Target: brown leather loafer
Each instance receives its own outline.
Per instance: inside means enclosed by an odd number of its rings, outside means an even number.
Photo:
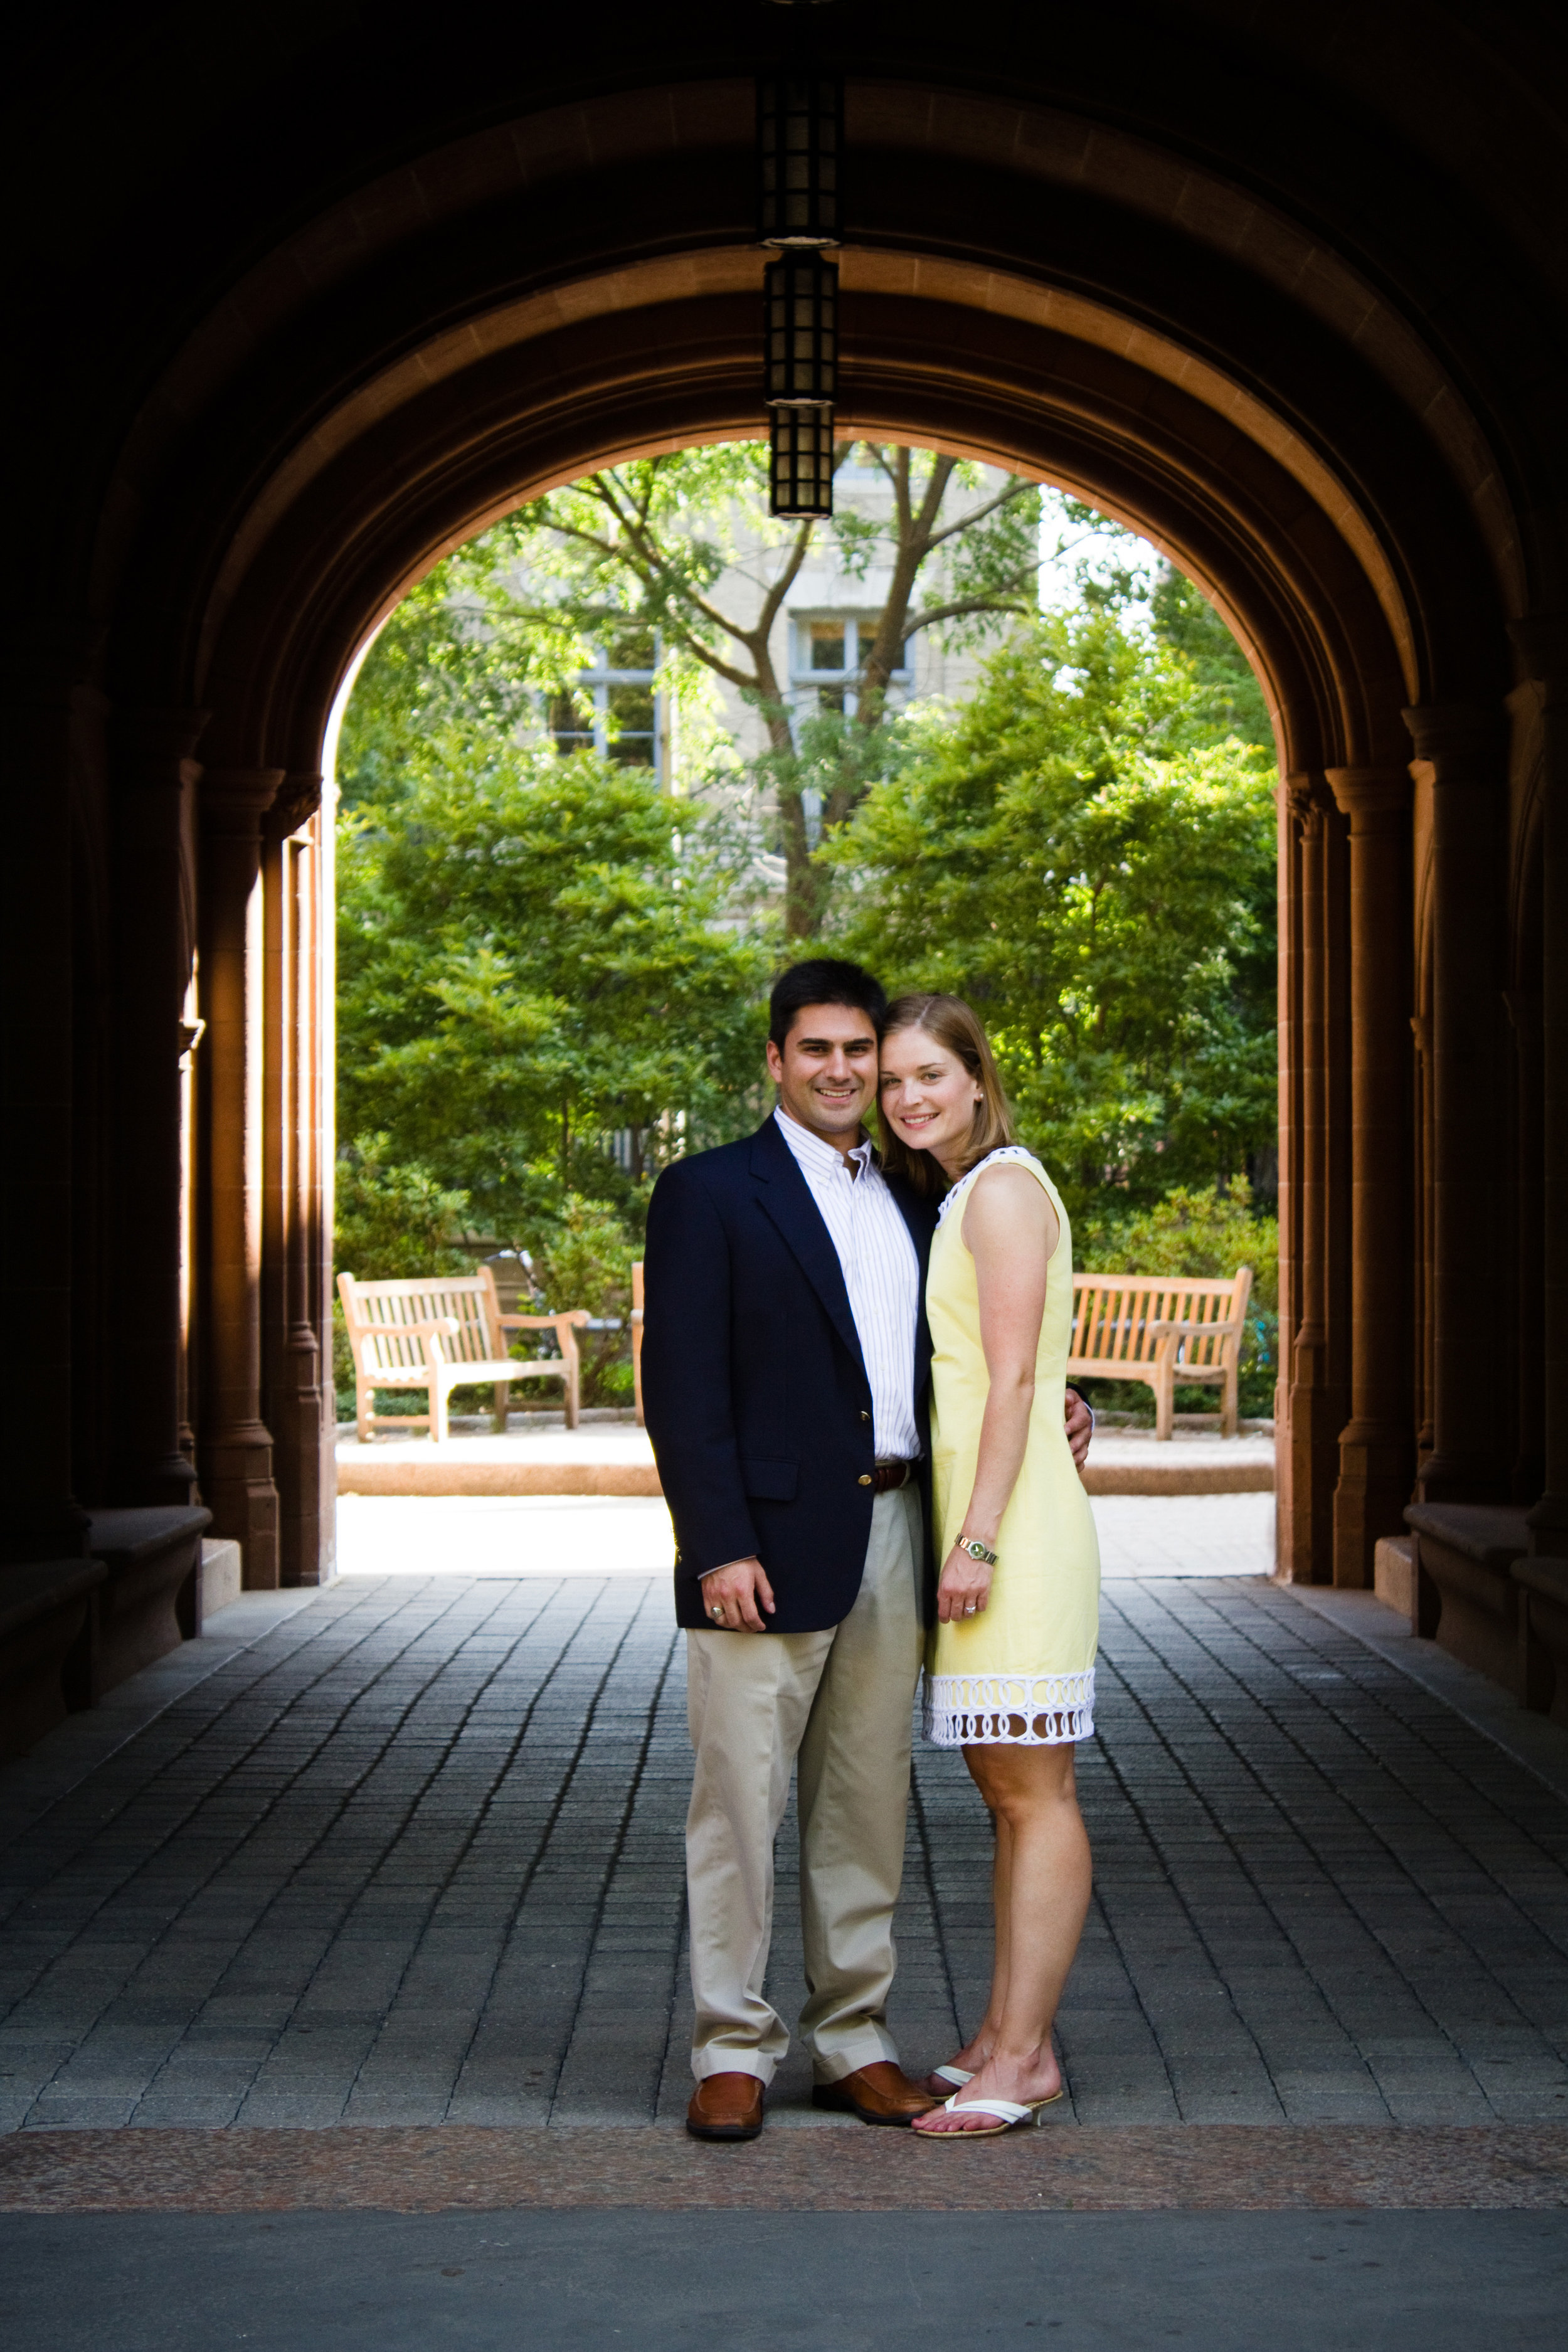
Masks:
[[[685,2126],[690,2135],[700,2139],[733,2141],[755,2139],[763,2128],[763,2084],[759,2078],[747,2073],[728,2071],[713,2074],[699,2083],[689,2105]]]
[[[819,2109],[852,2113],[867,2124],[907,2127],[916,2116],[926,2114],[939,2104],[921,2087],[910,2080],[894,2062],[883,2061],[864,2067],[830,2084],[817,2084],[813,2091],[813,2105]]]

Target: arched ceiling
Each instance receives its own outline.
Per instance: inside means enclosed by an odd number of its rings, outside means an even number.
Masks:
[[[1348,257],[1213,167],[1058,110],[888,81],[851,81],[847,126],[856,170],[843,270],[841,425],[964,450],[1068,486],[1150,535],[1208,588],[1247,646],[1271,694],[1287,765],[1352,764],[1403,756],[1402,705],[1500,688],[1501,623],[1526,597],[1519,531],[1495,454],[1430,341]],[[352,192],[244,270],[174,352],[126,436],[94,551],[92,601],[109,634],[116,689],[214,710],[211,757],[307,768],[336,684],[368,627],[437,556],[528,494],[628,451],[759,430],[758,251],[750,242],[751,83],[714,79],[542,110],[454,142]]]

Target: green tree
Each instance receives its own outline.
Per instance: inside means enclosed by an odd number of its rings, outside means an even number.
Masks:
[[[675,828],[687,808],[661,794],[652,772],[579,753],[566,760],[498,738],[431,728],[400,763],[395,790],[347,808],[340,824],[340,1127],[350,1135],[395,1136],[397,1161],[441,1190],[466,1193],[475,1223],[500,1238],[543,1237],[573,1194],[613,1207],[634,1233],[657,1165],[684,1142],[718,1139],[748,1108],[761,1049],[761,952],[718,923],[718,885],[696,844]],[[624,1166],[606,1150],[612,1133],[622,1139]]]
[[[1033,611],[1038,566],[1039,490],[1015,476],[985,493],[978,467],[937,452],[845,442],[836,453],[840,467],[858,446],[889,486],[886,520],[848,509],[826,526],[811,520],[782,523],[768,520],[766,444],[731,443],[626,462],[531,502],[486,535],[487,560],[520,583],[488,602],[500,625],[547,628],[575,667],[597,635],[630,621],[660,633],[670,659],[724,679],[754,705],[767,730],[769,752],[757,775],[774,799],[785,866],[784,934],[799,940],[821,928],[829,869],[815,857],[805,795],[822,782],[821,829],[828,835],[848,818],[879,763],[865,745],[882,722],[889,680],[912,636],[931,628],[953,645],[971,641],[1002,617]],[[817,728],[803,763],[770,640],[788,593],[825,528],[852,578],[885,571],[889,583],[857,687],[857,710],[847,726]],[[747,611],[717,601],[720,580],[738,571],[753,591]]]
[[[1150,601],[1153,626],[1162,642],[1184,656],[1191,664],[1194,689],[1190,723],[1212,736],[1228,736],[1272,752],[1274,737],[1262,688],[1235,638],[1215,608],[1194,583],[1168,564],[1160,568]]]
[[[1151,1202],[1177,1182],[1203,1184],[1235,1174],[1275,1119],[1273,960],[1274,822],[1272,764],[1252,745],[1211,738],[1194,663],[1138,627],[1110,598],[1043,618],[992,658],[966,707],[907,721],[901,763],[877,785],[828,853],[847,883],[836,940],[904,986],[952,990],[983,1012],[1026,1134],[1054,1169],[1074,1210]]]

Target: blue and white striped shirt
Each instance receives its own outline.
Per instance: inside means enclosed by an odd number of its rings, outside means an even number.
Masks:
[[[919,1262],[910,1231],[886,1182],[873,1161],[870,1142],[860,1144],[849,1155],[854,1173],[838,1150],[792,1118],[780,1106],[775,1119],[803,1174],[838,1255],[871,1391],[876,1459],[912,1459],[921,1452],[913,1397],[915,1334],[920,1304]]]

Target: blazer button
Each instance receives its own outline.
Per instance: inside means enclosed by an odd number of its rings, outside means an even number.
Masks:
[[[871,1415],[869,1412],[862,1411],[859,1415],[859,1419],[863,1423],[868,1423],[871,1420]]]
[[[875,1482],[871,1474],[861,1474],[858,1483],[863,1486],[869,1486]]]

